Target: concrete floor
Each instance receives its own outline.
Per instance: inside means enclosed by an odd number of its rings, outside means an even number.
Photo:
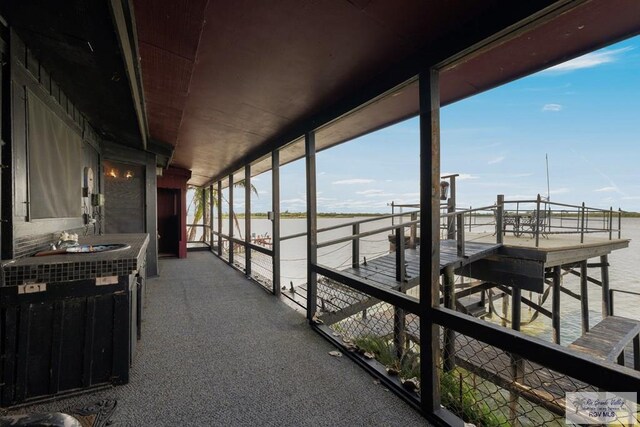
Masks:
[[[160,261],[161,277],[149,280],[143,333],[129,384],[27,408],[20,411],[58,411],[71,407],[78,407],[104,399],[117,399],[118,406],[112,421],[117,426],[400,426],[428,425],[424,418],[345,357],[336,359],[327,353],[335,348],[308,327],[303,316],[266,292],[208,252],[190,252],[187,260],[169,259]]]

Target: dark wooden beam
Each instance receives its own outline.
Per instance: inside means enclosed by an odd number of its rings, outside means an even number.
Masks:
[[[317,276],[316,271],[311,267],[317,263],[317,200],[316,177],[316,161],[315,134],[313,131],[305,134],[306,183],[307,224],[307,319],[311,322],[316,314],[317,305]]]
[[[217,210],[218,216],[217,220],[218,224],[218,256],[222,257],[223,247],[222,249],[223,244],[222,233],[223,222],[222,215],[222,182],[217,180]]]
[[[280,273],[280,245],[281,241],[280,236],[280,169],[279,150],[275,150],[271,153],[272,165],[272,210],[273,214],[272,219],[272,248],[273,252],[272,259],[272,275],[273,291],[274,295],[279,296],[281,292]]]
[[[244,169],[245,175],[244,179],[245,189],[245,273],[247,276],[251,276],[251,165],[247,164]]]
[[[552,298],[552,319],[553,339],[554,343],[559,344],[561,343],[560,325],[560,313],[561,275],[561,266],[557,266],[553,268]]]
[[[233,192],[234,185],[233,174],[229,174],[228,179],[229,185],[228,189],[229,193],[228,202],[229,206],[228,211],[229,212],[228,223],[229,230],[228,237],[229,235],[228,244],[229,252],[228,259],[228,263],[233,266],[234,258],[234,244],[233,240],[234,236],[234,223],[233,218],[234,212],[233,208],[234,200],[234,190]]]
[[[439,84],[439,72],[433,68],[419,74],[420,143],[420,228],[422,232],[421,238],[420,277],[420,324],[421,356],[421,409],[426,414],[432,414],[440,408],[439,379],[438,373],[440,349],[439,342],[440,338],[439,329],[429,314],[431,309],[439,305],[440,249],[439,211],[440,207],[440,109]]]

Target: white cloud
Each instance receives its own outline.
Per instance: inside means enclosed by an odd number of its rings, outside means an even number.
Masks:
[[[487,164],[491,165],[492,164],[496,164],[501,162],[505,160],[506,157],[504,156],[498,156],[488,161]]]
[[[587,54],[549,68],[545,72],[566,72],[581,69],[595,67],[604,64],[613,62],[619,59],[619,55],[632,49],[631,47],[627,47],[623,48],[593,52]]]
[[[593,190],[596,192],[617,192],[619,191],[617,187],[613,186],[607,186],[597,189]]]
[[[378,189],[368,189],[370,190],[358,191],[357,190],[356,194],[363,195],[377,194],[384,193],[384,190]]]
[[[623,200],[640,200],[640,196],[627,196],[620,198]]]
[[[365,184],[372,183],[375,181],[371,179],[355,178],[354,179],[350,179],[340,180],[332,182],[332,184],[337,185],[346,185],[361,184]]]
[[[304,199],[299,198],[295,198],[293,199],[289,199],[281,200],[281,203],[284,204],[306,204],[306,200]]]
[[[554,112],[561,111],[563,108],[563,106],[559,104],[551,103],[547,104],[546,104],[542,107],[542,111],[550,111]]]

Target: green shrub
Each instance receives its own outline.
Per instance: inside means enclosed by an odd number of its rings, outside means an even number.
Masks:
[[[449,372],[442,374],[440,379],[441,393],[441,403],[448,409],[459,416],[466,422],[474,424],[479,427],[503,427],[511,425],[508,419],[500,412],[490,408],[478,391],[465,382],[461,376],[462,372],[459,367]]]

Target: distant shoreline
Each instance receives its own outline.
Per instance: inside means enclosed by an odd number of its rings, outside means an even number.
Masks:
[[[344,218],[367,217],[372,217],[388,215],[384,213],[337,213],[334,212],[330,213],[318,213],[317,216],[321,218]],[[302,219],[306,218],[306,212],[281,212],[280,215],[281,219]],[[622,212],[622,218],[640,218],[640,212]],[[261,219],[267,219],[267,213],[252,213],[250,218]],[[481,217],[493,215],[490,213],[477,213],[475,216]],[[237,213],[236,218],[244,218],[246,214],[242,213]],[[617,217],[618,213],[617,211],[613,211],[614,217]],[[223,214],[223,218],[228,218],[228,214]],[[572,214],[565,213],[564,216],[572,216]]]

